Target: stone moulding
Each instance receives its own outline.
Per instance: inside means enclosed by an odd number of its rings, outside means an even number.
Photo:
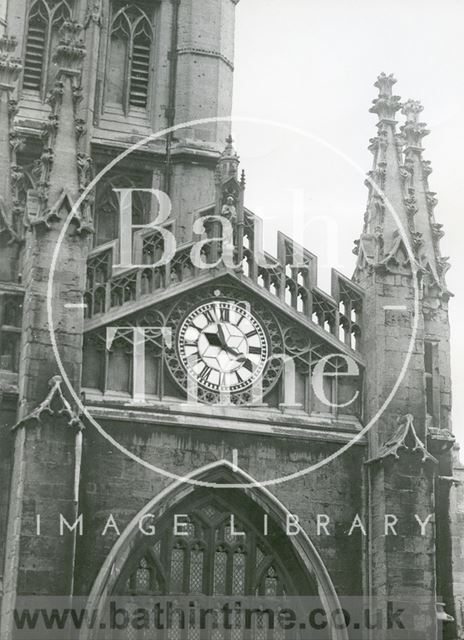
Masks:
[[[78,414],[72,408],[70,404],[64,395],[61,386],[63,381],[61,377],[57,375],[51,378],[49,382],[50,390],[44,400],[29,414],[12,427],[12,432],[23,426],[26,426],[32,422],[42,422],[42,414],[46,413],[51,416],[59,416],[63,415],[69,418],[68,426],[75,428],[80,431],[85,428]],[[53,408],[54,399],[58,400],[60,408]]]
[[[74,206],[72,196],[63,188],[60,198],[51,208],[47,209],[39,216],[28,216],[31,227],[37,226],[42,224],[48,229],[52,229],[52,222],[60,222],[69,215]],[[70,222],[76,226],[76,233],[81,234],[90,234],[94,232],[93,224],[89,221],[88,216],[82,216],[74,213]]]
[[[412,453],[418,452],[422,454],[421,463],[430,462],[434,464],[439,464],[435,457],[431,455],[420,439],[417,435],[414,425],[414,416],[411,414],[407,414],[398,418],[398,428],[391,438],[384,443],[377,456],[367,461],[368,464],[375,462],[382,462],[391,456],[399,460],[401,451]]]
[[[232,70],[234,70],[234,63],[222,53],[211,49],[207,49],[198,47],[188,46],[190,47],[182,47],[177,50],[177,55],[182,55],[189,54],[200,55],[208,57],[216,58],[221,60]]]

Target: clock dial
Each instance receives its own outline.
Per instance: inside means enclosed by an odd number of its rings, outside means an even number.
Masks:
[[[266,335],[259,321],[241,305],[230,301],[217,300],[200,305],[189,314],[182,324],[179,332],[178,345],[180,359],[188,374],[199,385],[213,391],[231,392],[240,391],[249,387],[262,375],[268,359],[269,349]]]

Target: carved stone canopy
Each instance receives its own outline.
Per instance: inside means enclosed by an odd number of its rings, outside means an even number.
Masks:
[[[17,423],[11,430],[17,429],[22,426],[26,426],[35,422],[41,422],[44,414],[51,416],[64,416],[68,418],[68,426],[81,430],[84,428],[79,416],[72,408],[70,404],[64,395],[61,386],[63,382],[61,376],[56,375],[49,380],[49,386],[50,390],[45,398],[40,405],[24,418]]]
[[[421,454],[421,463],[430,462],[437,464],[436,458],[430,453],[417,435],[414,425],[414,416],[411,414],[407,414],[398,418],[398,427],[392,437],[384,443],[377,456],[367,462],[371,463],[376,462],[381,462],[391,457],[399,459],[400,453],[411,454],[417,453]]]

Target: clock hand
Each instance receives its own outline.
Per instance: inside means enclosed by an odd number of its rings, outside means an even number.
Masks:
[[[227,345],[223,345],[223,350],[230,354],[234,356],[238,359],[246,357],[243,353],[240,352],[233,348],[227,346]]]
[[[223,350],[232,355],[235,356],[236,360],[251,370],[253,370],[253,369],[255,365],[251,362],[253,361],[249,360],[245,354],[239,352],[235,349],[226,346]]]
[[[225,338],[224,331],[221,324],[219,323],[217,326],[219,339],[223,348],[223,349],[227,347]]]
[[[217,335],[222,344],[221,345],[222,350],[230,354],[236,358],[237,362],[239,362],[251,370],[254,368],[254,364],[248,358],[244,353],[238,351],[238,350],[227,345],[223,329],[219,322],[217,326],[218,330],[218,334]]]

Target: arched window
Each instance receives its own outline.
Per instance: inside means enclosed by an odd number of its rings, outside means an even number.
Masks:
[[[107,105],[121,107],[126,116],[131,109],[146,110],[149,105],[150,73],[153,47],[153,12],[152,5],[144,6],[140,1],[128,4],[116,2],[114,6],[109,33],[108,57],[106,79],[106,90],[105,101]]]
[[[226,490],[213,494],[206,489],[197,489],[195,493],[165,515],[162,520],[145,523],[149,527],[155,524],[154,536],[143,536],[124,566],[112,595],[127,598],[128,607],[136,607],[154,597],[167,596],[179,605],[183,601],[182,596],[187,596],[186,602],[207,602],[217,609],[211,609],[214,619],[210,637],[216,640],[244,640],[245,636],[243,612],[235,611],[234,632],[226,630],[221,597],[251,597],[247,605],[261,607],[264,601],[279,610],[290,596],[307,596],[318,597],[318,590],[314,579],[301,564],[291,544],[280,527],[268,517],[267,536],[263,528],[266,513],[242,493]],[[180,619],[171,618],[167,631],[155,636],[166,640],[200,640],[200,632],[179,609]],[[261,620],[258,608],[253,624],[253,637],[265,640],[284,640],[286,634],[277,626],[274,631],[266,630],[266,616]],[[154,637],[152,630],[138,636],[147,640]],[[178,531],[174,527],[174,517],[177,513]]]
[[[52,56],[55,48],[59,41],[59,32],[64,22],[72,17],[74,0],[34,0],[31,4],[28,14],[25,53],[25,60],[23,80],[23,89],[38,93],[43,97],[52,84],[56,70],[52,61]]]
[[[177,508],[175,512],[178,516],[178,536],[174,527],[174,514],[167,515],[161,524],[156,523],[156,534],[151,538],[146,536],[143,544],[126,564],[115,592],[121,595],[165,595],[200,594],[217,596],[240,595],[260,596],[315,595],[318,591],[298,565],[291,548],[274,549],[263,532],[264,516],[255,505],[249,505],[250,511],[241,509],[237,503],[207,496],[206,492],[198,491],[199,498]]]

